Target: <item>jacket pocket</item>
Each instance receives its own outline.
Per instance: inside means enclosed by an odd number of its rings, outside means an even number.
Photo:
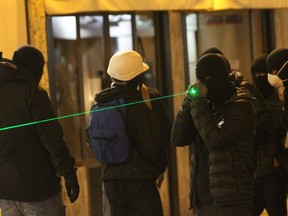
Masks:
[[[16,181],[18,177],[18,173],[17,169],[13,163],[9,160],[5,158],[1,159],[0,160],[0,176],[1,176],[0,180],[0,184],[8,184]]]

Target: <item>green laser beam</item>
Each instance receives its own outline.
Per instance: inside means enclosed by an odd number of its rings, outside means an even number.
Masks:
[[[141,103],[145,103],[145,102],[157,100],[173,97],[185,94],[185,91],[184,93],[180,93],[171,95],[163,96],[147,100],[143,100],[129,103],[119,105],[111,106],[106,108],[102,108],[97,110],[90,111],[86,111],[72,114],[61,116],[53,118],[46,119],[37,121],[30,122],[16,125],[9,126],[0,128],[0,131],[2,131],[16,128],[33,125],[41,123],[43,123],[56,120],[68,118],[83,115],[88,114],[92,112],[98,112],[106,110],[120,107],[133,105]]]

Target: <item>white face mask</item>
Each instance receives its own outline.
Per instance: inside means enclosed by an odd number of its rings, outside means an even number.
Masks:
[[[270,74],[268,72],[268,81],[272,87],[273,86],[275,88],[283,87],[284,85],[282,80],[276,75]]]
[[[272,74],[268,74],[268,80],[271,85],[276,88],[282,86],[288,86],[288,68],[288,61],[286,61],[278,71],[276,70],[272,71]],[[280,84],[281,83],[283,84]]]
[[[268,81],[272,87],[273,86],[275,88],[278,94],[279,99],[282,101],[284,101],[284,97],[283,93],[285,88],[282,80],[276,75],[270,74],[268,72]]]

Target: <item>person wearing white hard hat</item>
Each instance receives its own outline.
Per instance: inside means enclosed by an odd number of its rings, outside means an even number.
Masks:
[[[159,176],[163,175],[167,167],[168,153],[170,146],[170,133],[172,125],[167,113],[165,105],[163,100],[157,100],[160,95],[156,90],[148,87],[144,84],[144,73],[149,69],[148,65],[144,63],[140,54],[132,50],[124,50],[116,53],[111,57],[107,71],[112,81],[111,87],[104,90],[96,94],[95,99],[96,103],[109,101],[118,98],[122,97],[128,105],[126,108],[126,125],[130,143],[134,146],[133,159],[120,164],[102,164],[103,175],[102,178],[107,196],[111,207],[111,216],[125,216],[129,215],[134,216],[140,215],[159,216],[163,215],[163,211],[160,197],[157,185],[157,180]]]

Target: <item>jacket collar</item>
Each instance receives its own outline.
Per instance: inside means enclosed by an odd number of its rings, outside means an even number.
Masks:
[[[141,98],[141,92],[140,92],[134,88],[133,88],[126,86],[116,86],[118,87],[113,87],[105,89],[95,95],[95,101],[98,102],[106,102],[120,97],[127,98]]]

